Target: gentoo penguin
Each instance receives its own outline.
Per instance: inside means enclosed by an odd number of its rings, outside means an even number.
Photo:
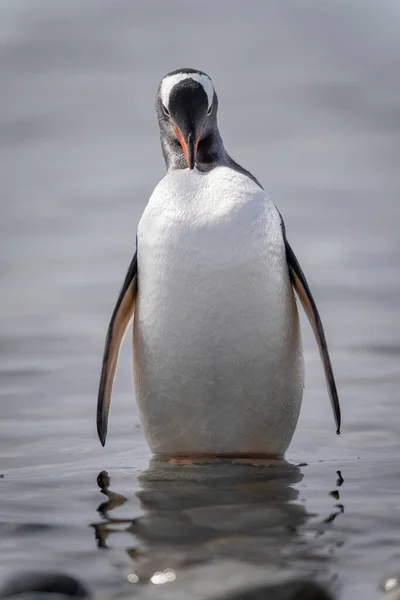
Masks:
[[[255,177],[231,158],[225,149],[217,124],[218,99],[211,80],[204,72],[192,69],[179,69],[168,74],[162,80],[155,100],[167,173],[154,190],[138,225],[135,252],[110,321],[106,339],[98,399],[97,426],[101,444],[105,444],[112,387],[122,340],[134,313],[133,340],[133,374],[137,403],[147,442],[154,454],[177,456],[282,456],[290,443],[297,423],[303,394],[304,376],[302,342],[294,289],[310,321],[319,347],[338,433],[340,428],[340,405],[322,323],[305,276],[287,239],[282,217]]]

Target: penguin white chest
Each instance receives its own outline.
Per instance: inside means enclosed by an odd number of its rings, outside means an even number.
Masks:
[[[147,440],[153,452],[162,454],[271,455],[283,454],[290,442],[298,419],[304,383],[302,351],[297,310],[289,278],[279,213],[261,188],[249,178],[226,167],[219,167],[206,174],[186,170],[169,172],[156,188],[138,226],[138,292],[134,322],[134,382],[139,409]]]

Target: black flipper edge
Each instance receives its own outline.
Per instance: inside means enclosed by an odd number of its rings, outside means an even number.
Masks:
[[[341,412],[338,394],[331,362],[322,322],[315,302],[305,276],[297,259],[286,237],[285,227],[282,219],[282,228],[286,251],[286,256],[292,285],[300,300],[308,318],[314,333],[318,346],[323,366],[331,403],[336,425],[336,433],[340,435],[341,417]]]
[[[110,407],[112,390],[120,351],[127,329],[133,317],[135,306],[137,287],[137,254],[136,251],[128,270],[109,324],[105,344],[98,396],[97,413],[97,427],[98,435],[102,445],[104,446],[106,440],[108,424],[108,416]]]

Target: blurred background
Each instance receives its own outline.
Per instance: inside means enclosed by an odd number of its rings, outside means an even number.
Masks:
[[[400,256],[400,175],[400,4],[395,0],[304,0],[203,1],[61,0],[2,0],[0,7],[0,180],[1,184],[0,255],[0,451],[2,472],[20,482],[16,488],[6,488],[8,519],[21,519],[28,506],[15,500],[24,496],[23,478],[77,475],[98,470],[126,464],[134,470],[147,464],[149,455],[138,420],[131,385],[131,351],[129,339],[121,356],[106,449],[101,448],[95,433],[95,402],[106,327],[135,245],[136,227],[151,192],[164,173],[154,102],[159,81],[166,72],[182,67],[200,68],[211,76],[219,96],[219,126],[229,154],[259,179],[284,217],[290,241],[307,276],[323,318],[342,400],[343,434],[337,439],[316,345],[303,318],[307,381],[301,419],[287,458],[300,461],[377,459],[388,460],[399,456]],[[9,566],[18,554],[8,552]]]

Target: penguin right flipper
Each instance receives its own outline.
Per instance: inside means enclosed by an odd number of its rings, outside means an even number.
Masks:
[[[332,366],[323,326],[318,310],[307,281],[296,256],[287,239],[284,223],[281,216],[282,231],[285,245],[287,264],[292,285],[298,296],[305,311],[314,333],[318,346],[323,366],[332,408],[336,424],[337,434],[340,434],[341,416],[340,404],[336,385]]]
[[[127,329],[133,317],[137,291],[137,253],[136,251],[130,265],[110,321],[106,337],[98,396],[97,415],[97,427],[98,435],[102,445],[104,446],[106,441],[108,422],[108,417],[111,399],[112,390],[121,346]]]

